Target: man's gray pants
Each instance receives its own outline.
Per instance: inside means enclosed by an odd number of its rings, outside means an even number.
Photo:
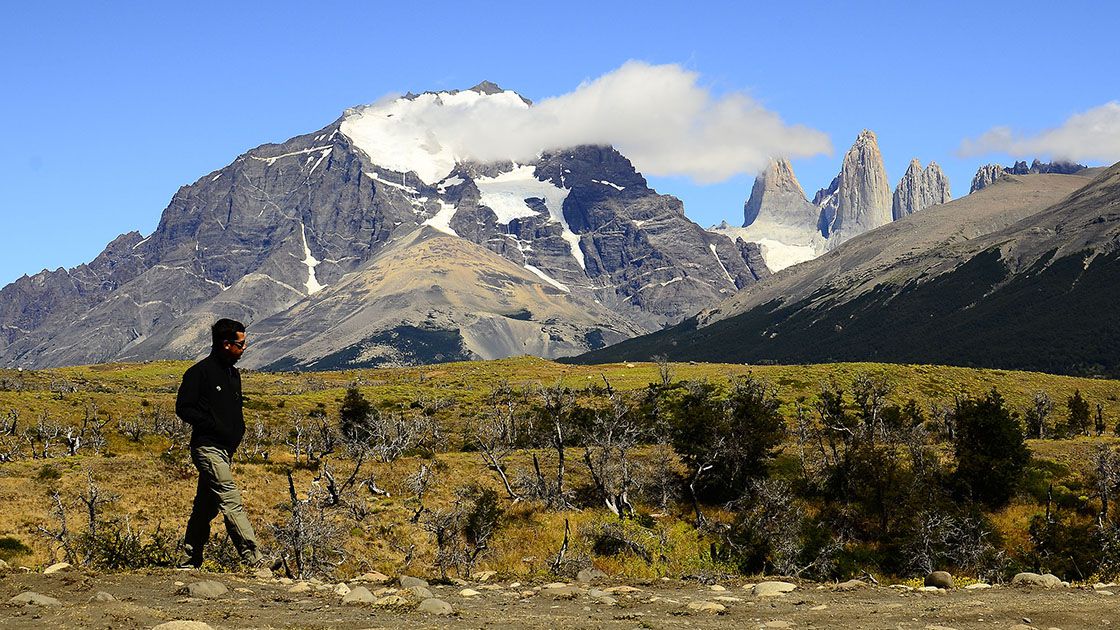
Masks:
[[[210,535],[210,522],[221,512],[231,539],[243,561],[249,565],[259,561],[262,555],[258,548],[255,533],[244,511],[241,495],[232,478],[230,454],[221,448],[212,446],[198,446],[191,448],[191,457],[199,475],[197,489],[185,537],[185,551],[195,564],[201,564],[203,549]]]

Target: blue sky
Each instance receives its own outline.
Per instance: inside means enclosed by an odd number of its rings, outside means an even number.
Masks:
[[[864,127],[877,132],[892,186],[913,157],[942,164],[957,196],[963,196],[978,165],[1044,156],[1053,146],[1080,147],[1076,129],[1053,143],[1043,133],[1089,111],[1090,131],[1100,113],[1110,125],[1108,104],[1120,100],[1120,73],[1114,60],[1120,5],[1040,2],[1006,4],[928,3],[568,2],[351,2],[305,3],[10,3],[0,26],[0,76],[6,97],[0,100],[0,208],[5,234],[0,252],[0,285],[36,271],[88,262],[114,237],[129,230],[151,233],[175,190],[224,165],[249,148],[319,129],[353,105],[373,102],[386,94],[468,87],[486,78],[537,101],[567,93],[632,61],[680,65],[717,99],[742,93],[789,125],[802,125],[828,135],[833,152],[793,161],[795,170],[809,196],[835,176],[843,153]],[[687,215],[705,226],[724,220],[739,224],[754,173],[743,172],[720,183],[700,186],[684,175],[649,178],[656,189],[685,199]],[[1085,163],[1120,161],[1120,147],[1106,140]],[[978,140],[972,155],[958,155],[966,139]]]

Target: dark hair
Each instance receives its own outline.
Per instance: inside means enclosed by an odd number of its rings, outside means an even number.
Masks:
[[[220,347],[224,342],[236,340],[237,334],[245,332],[245,327],[241,322],[226,318],[221,318],[211,326],[212,338],[212,344],[214,348]]]

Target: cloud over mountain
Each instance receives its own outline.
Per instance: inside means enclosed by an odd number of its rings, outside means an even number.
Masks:
[[[1060,126],[1032,135],[1017,133],[1007,127],[995,127],[977,138],[963,140],[957,152],[965,157],[997,152],[1019,157],[1041,155],[1047,155],[1059,160],[1112,162],[1120,160],[1120,101],[1113,101],[1071,116]]]
[[[700,183],[719,182],[739,173],[753,173],[765,168],[771,156],[804,157],[831,152],[831,143],[825,133],[799,125],[788,125],[745,93],[716,96],[699,83],[699,75],[674,64],[656,66],[633,60],[613,71],[580,85],[572,92],[544,99],[530,107],[517,107],[502,98],[475,102],[418,103],[399,112],[414,129],[424,129],[428,138],[457,156],[486,162],[507,159],[526,162],[544,150],[587,144],[613,145],[629,157],[642,173],[660,176],[684,175]]]

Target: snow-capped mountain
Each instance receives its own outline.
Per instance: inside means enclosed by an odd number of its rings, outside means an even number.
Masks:
[[[471,121],[485,113],[513,116],[533,105],[515,93],[485,82],[469,90],[407,95],[352,109],[324,129],[252,150],[176,192],[153,234],[130,233],[117,238],[91,263],[24,277],[0,290],[0,365],[49,366],[128,359],[191,358],[207,350],[207,326],[218,316],[242,319],[257,344],[244,360],[251,366],[315,367],[404,363],[528,353],[555,356],[579,352],[681,320],[769,274],[759,248],[710,233],[686,218],[680,200],[655,192],[620,152],[605,146],[547,148],[530,155],[511,154]]]

